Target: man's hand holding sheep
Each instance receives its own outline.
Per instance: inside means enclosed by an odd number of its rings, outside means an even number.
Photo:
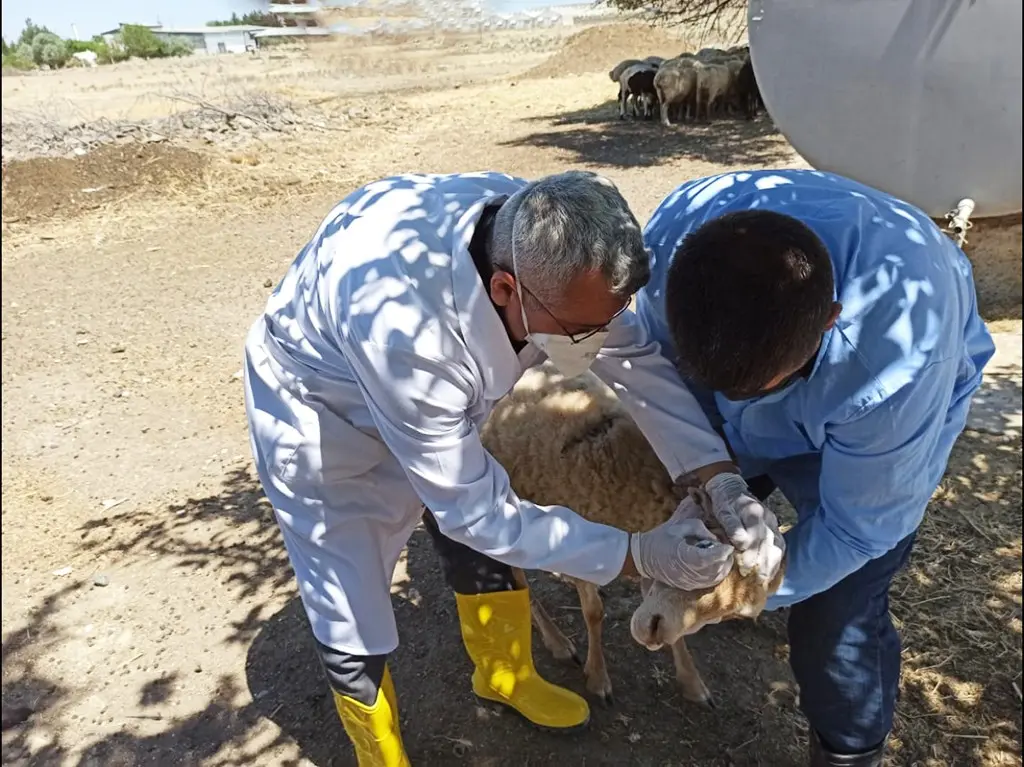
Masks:
[[[630,553],[638,575],[686,591],[692,591],[715,586],[727,576],[733,565],[736,551],[733,546],[722,542],[712,534],[701,519],[695,502],[687,497],[669,520],[645,533],[633,533],[630,538]]]
[[[766,584],[772,580],[781,566],[785,553],[785,541],[779,530],[777,517],[752,495],[741,475],[730,472],[722,472],[709,479],[704,486],[712,501],[714,514],[739,555],[737,559],[741,575],[745,575],[756,569],[760,580]]]

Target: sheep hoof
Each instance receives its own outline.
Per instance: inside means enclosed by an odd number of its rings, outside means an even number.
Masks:
[[[683,690],[683,698],[707,710],[712,711],[716,710],[718,706],[714,698],[708,690],[705,689],[695,694]]]
[[[588,691],[599,699],[605,707],[611,707],[614,702],[611,682],[606,673],[601,675],[595,674],[587,674],[587,682],[586,686]]]

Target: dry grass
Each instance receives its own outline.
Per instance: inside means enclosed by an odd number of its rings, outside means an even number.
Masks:
[[[1003,439],[967,431],[954,449],[949,473],[934,497],[924,524],[920,529],[911,563],[893,589],[892,610],[904,642],[903,692],[896,735],[906,763],[931,766],[969,764],[989,766],[1020,764],[1021,594],[1021,439]]]

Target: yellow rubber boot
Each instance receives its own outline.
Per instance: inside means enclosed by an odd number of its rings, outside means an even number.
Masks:
[[[336,692],[333,693],[336,709],[347,733],[354,746],[359,767],[410,767],[410,762],[406,754],[400,733],[396,695],[389,669],[386,665],[376,703],[372,707]]]
[[[587,702],[579,695],[545,681],[534,668],[531,649],[531,622],[529,590],[521,589],[478,595],[455,594],[464,644],[475,667],[472,679],[473,691],[480,698],[510,706],[532,723],[542,728],[563,731],[581,727],[588,723],[590,714]]]

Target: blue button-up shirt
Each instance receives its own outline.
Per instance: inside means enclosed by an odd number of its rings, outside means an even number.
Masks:
[[[663,305],[668,267],[682,239],[708,220],[733,211],[759,209],[791,215],[810,227],[825,244],[832,258],[840,317],[824,338],[809,375],[770,395],[737,402],[691,385],[712,422],[722,428],[746,476],[768,473],[798,511],[799,521],[787,534],[788,563],[783,585],[767,606],[771,609],[789,605],[826,590],[874,558],[882,556],[919,526],[928,501],[942,478],[954,442],[965,426],[971,395],[980,385],[983,368],[994,352],[994,344],[978,314],[971,265],[961,250],[920,210],[886,194],[834,174],[804,170],[771,170],[723,174],[682,184],[657,208],[644,233],[652,255],[652,278],[638,297],[638,314],[669,358],[675,357]]]

